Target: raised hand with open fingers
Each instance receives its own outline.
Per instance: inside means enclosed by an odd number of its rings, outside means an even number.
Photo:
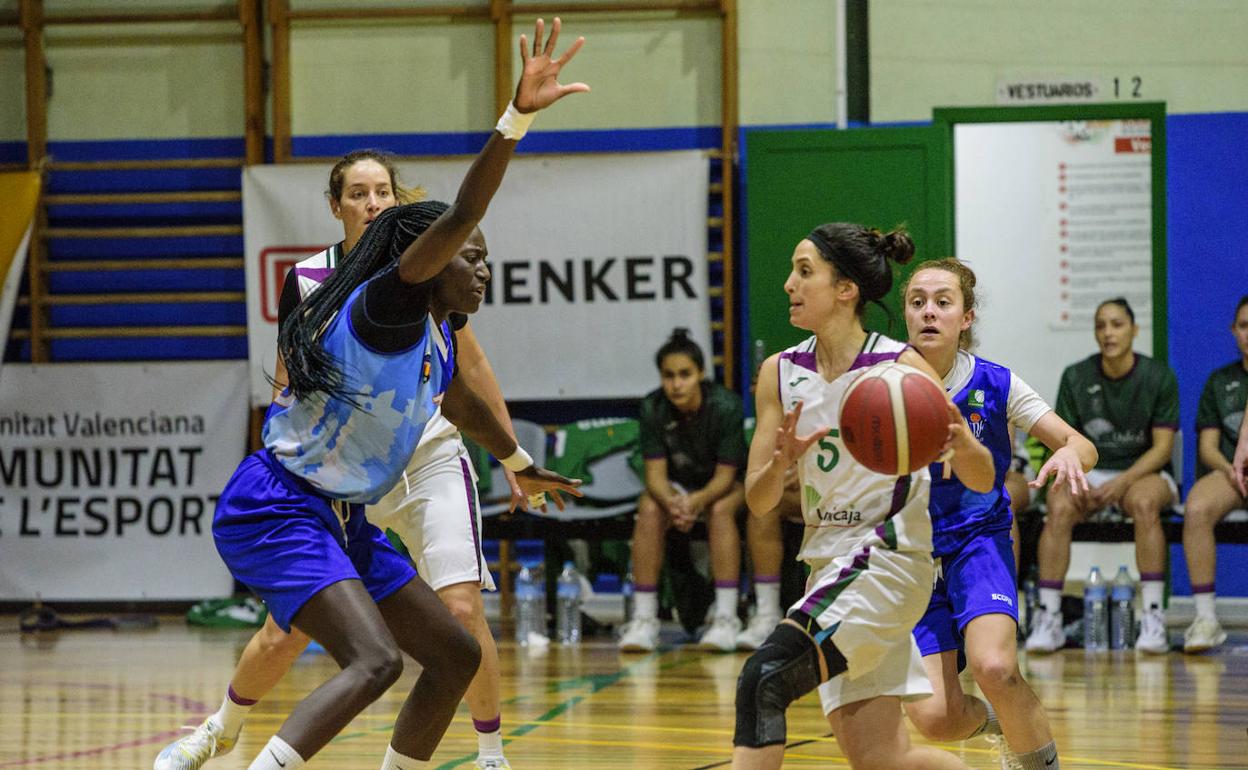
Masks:
[[[578,81],[567,85],[560,84],[557,79],[559,72],[576,54],[585,42],[581,36],[558,58],[553,58],[561,27],[561,21],[557,16],[553,22],[550,36],[543,45],[544,20],[539,18],[536,22],[534,35],[531,47],[525,35],[520,36],[520,48],[523,68],[513,101],[516,110],[522,113],[531,113],[547,107],[567,94],[590,91],[590,86]]]
[[[805,436],[797,436],[796,429],[802,412],[802,403],[798,402],[794,410],[785,412],[784,417],[776,431],[772,462],[786,468],[792,466],[808,448],[824,437],[828,433],[826,428],[819,429]]]

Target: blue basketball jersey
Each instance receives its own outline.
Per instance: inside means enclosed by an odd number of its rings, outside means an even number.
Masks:
[[[386,354],[370,348],[355,334],[350,309],[368,284],[357,287],[322,336],[321,344],[339,362],[348,392],[354,393],[355,404],[319,393],[298,401],[285,390],[269,408],[262,434],[264,445],[287,470],[310,483],[327,497],[357,503],[374,504],[397,483],[416,448],[427,423],[437,412],[436,398],[447,390],[455,367],[450,328],[446,323],[437,324],[427,315],[422,339],[405,350]]]
[[[945,479],[943,463],[932,464],[930,511],[932,520],[934,553],[938,556],[954,552],[964,543],[967,537],[981,532],[1010,527],[1009,497],[1004,485],[1004,480],[1012,455],[1009,427],[1008,405],[1011,386],[1011,370],[997,364],[975,357],[972,375],[966,385],[956,394],[951,394],[952,401],[962,413],[972,434],[990,450],[994,462],[995,482],[992,490],[984,493],[969,490],[954,476]]]

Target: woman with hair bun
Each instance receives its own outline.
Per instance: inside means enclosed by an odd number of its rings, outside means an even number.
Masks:
[[[806,534],[798,557],[811,567],[806,592],[746,662],[738,680],[733,770],[781,767],[786,743],[785,713],[789,704],[817,687],[824,713],[852,768],[966,769],[966,765],[946,751],[912,745],[902,719],[901,701],[931,696],[932,691],[911,632],[927,607],[935,576],[929,503],[930,473],[927,467],[900,477],[875,473],[856,461],[839,436],[839,406],[848,387],[865,369],[887,360],[909,365],[940,381],[930,364],[906,344],[863,329],[861,318],[867,302],[879,302],[893,286],[893,266],[912,259],[915,245],[904,231],[881,232],[855,224],[835,223],[820,226],[796,245],[786,288],[791,323],[814,336],[764,361],[756,391],[757,429],[751,446],[745,485],[747,504],[755,515],[773,510],[781,498],[788,468],[797,465]],[[995,480],[991,453],[971,435],[956,406],[947,404],[951,471],[971,490],[990,491]]]
[[[640,447],[645,463],[645,490],[639,499],[632,542],[634,589],[634,612],[618,644],[622,651],[650,651],[657,647],[659,632],[657,587],[668,529],[688,532],[699,519],[706,519],[716,591],[713,620],[698,642],[701,647],[725,652],[735,650],[740,626],[737,610],[740,551],[740,538],[736,517],[745,502],[741,476],[746,454],[743,427],[743,407],[739,395],[705,378],[704,354],[685,328],[676,328],[654,356],[662,385],[643,399],[640,410]]]

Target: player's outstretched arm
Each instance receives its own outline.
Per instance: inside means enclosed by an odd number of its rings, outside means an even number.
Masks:
[[[561,26],[557,17],[549,39],[543,44],[544,22],[538,18],[531,50],[525,35],[519,38],[523,68],[513,101],[465,176],[454,202],[400,257],[399,276],[404,283],[417,284],[434,278],[455,255],[484,215],[503,178],[517,142],[524,133],[532,114],[549,106],[568,94],[589,91],[585,83],[561,84],[557,80],[560,70],[577,54],[585,39],[579,38],[559,57],[553,57]]]
[[[786,472],[808,448],[827,433],[827,429],[819,429],[806,436],[798,436],[796,432],[802,406],[800,401],[793,411],[785,412],[778,396],[779,368],[779,353],[768,358],[761,367],[755,393],[756,407],[756,428],[749,450],[745,486],[747,506],[753,514],[765,515],[777,506],[783,494],[786,482]]]
[[[1054,484],[1068,484],[1072,495],[1078,496],[1091,491],[1085,474],[1094,467],[1098,459],[1098,454],[1094,445],[1053,411],[1048,411],[1032,427],[1030,433],[1054,452],[1037,473],[1037,478],[1028,485],[1034,489],[1044,488],[1052,475]]]
[[[463,432],[502,461],[517,454],[517,443],[501,425],[482,399],[456,377],[444,395],[441,407],[444,416]],[[530,459],[527,466],[512,468],[525,495],[536,495],[547,492],[553,493],[556,505],[562,510],[565,504],[557,492],[566,492],[578,496],[581,480],[567,478],[548,470],[534,466]]]

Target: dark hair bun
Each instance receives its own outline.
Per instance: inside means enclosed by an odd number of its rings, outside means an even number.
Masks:
[[[882,236],[880,251],[885,258],[899,264],[903,264],[911,260],[915,253],[914,242],[904,229],[898,228]]]
[[[672,330],[669,340],[676,341],[685,340],[689,338],[690,332],[688,328],[678,327]]]

